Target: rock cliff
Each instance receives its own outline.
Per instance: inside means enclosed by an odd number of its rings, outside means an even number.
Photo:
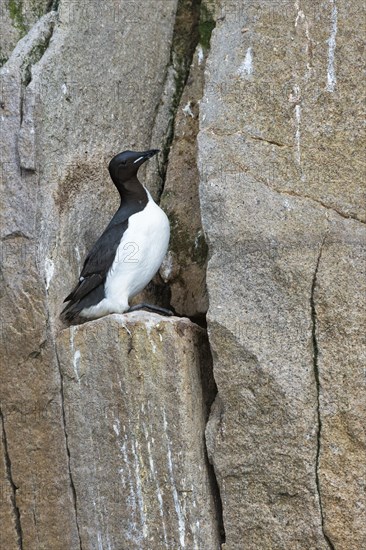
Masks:
[[[366,307],[365,190],[361,148],[361,115],[364,96],[359,77],[362,64],[362,3],[339,0],[310,1],[220,0],[89,1],[1,0],[0,79],[1,142],[0,297],[1,306],[0,467],[0,547],[8,550],[193,549],[205,550],[310,549],[361,550],[366,547],[364,328]],[[157,147],[162,152],[140,176],[170,217],[172,236],[167,259],[143,296],[174,309],[180,317],[166,318],[147,313],[114,315],[73,328],[64,328],[58,320],[62,300],[76,279],[86,253],[118,205],[106,163],[117,151]]]

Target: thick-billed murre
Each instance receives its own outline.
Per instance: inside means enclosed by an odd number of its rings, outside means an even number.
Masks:
[[[85,260],[77,285],[63,302],[69,302],[59,317],[65,322],[71,324],[98,318],[111,313],[123,313],[144,307],[166,314],[172,314],[168,310],[147,304],[142,304],[129,308],[129,300],[144,289],[159,269],[167,251],[170,235],[170,228],[167,216],[154,201],[150,194],[137,178],[137,172],[141,165],[159,152],[157,149],[144,152],[126,151],[115,156],[109,164],[109,173],[120,195],[120,206],[102,235],[94,245]]]

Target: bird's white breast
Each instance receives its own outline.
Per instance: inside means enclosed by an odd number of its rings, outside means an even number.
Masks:
[[[106,279],[105,288],[106,299],[120,311],[127,309],[129,299],[141,292],[154,276],[160,267],[168,248],[170,233],[170,228],[167,216],[153,200],[147,191],[149,200],[144,210],[133,215],[129,219],[128,227],[124,234],[118,247],[114,261]]]

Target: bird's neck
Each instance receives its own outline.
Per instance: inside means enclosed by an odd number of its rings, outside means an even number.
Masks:
[[[146,204],[148,200],[148,196],[145,189],[136,176],[132,176],[129,180],[121,182],[115,181],[114,182],[119,193],[121,201],[121,206],[123,206],[127,203],[137,203]]]

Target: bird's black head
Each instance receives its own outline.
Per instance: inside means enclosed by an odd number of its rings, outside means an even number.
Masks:
[[[135,177],[140,166],[159,152],[159,150],[148,150],[150,151],[140,152],[127,151],[117,154],[110,162],[109,167],[109,171],[112,179],[117,186],[121,185]]]

